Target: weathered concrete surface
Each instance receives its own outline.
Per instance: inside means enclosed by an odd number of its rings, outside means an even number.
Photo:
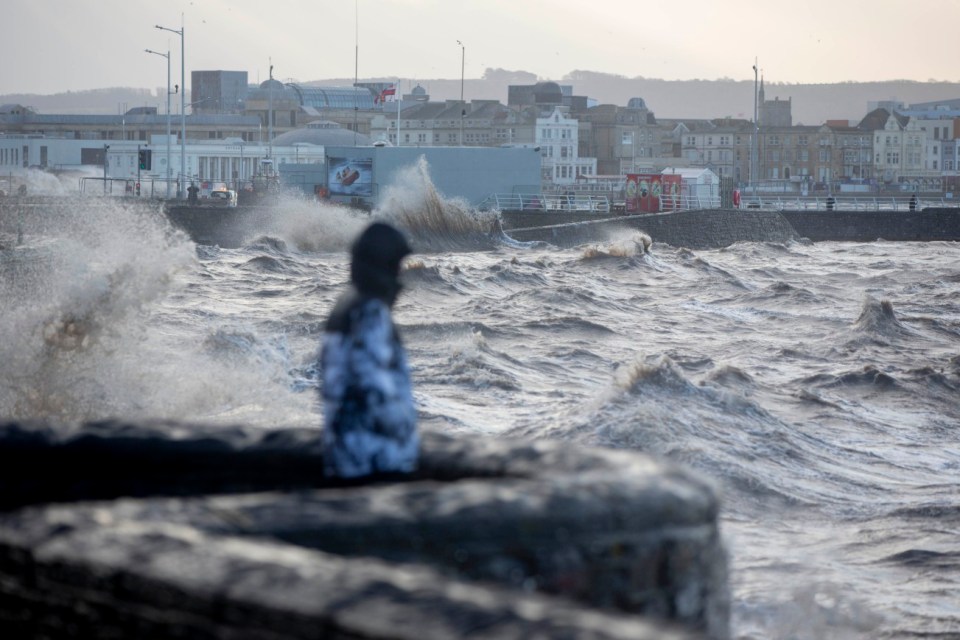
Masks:
[[[603,241],[620,229],[635,229],[645,232],[656,242],[697,249],[720,248],[739,242],[783,242],[803,238],[813,241],[841,241],[872,242],[880,239],[892,241],[960,241],[960,208],[927,208],[920,212],[897,211],[775,211],[720,209],[623,216],[606,216],[585,212],[503,212],[503,225],[507,234],[520,241],[540,240],[559,246],[572,246],[583,243]]]
[[[655,242],[696,249],[721,248],[739,242],[786,242],[800,238],[796,232],[785,219],[776,212],[713,209],[611,217],[603,219],[594,218],[578,222],[548,226],[521,227],[527,214],[516,214],[525,217],[511,220],[512,227],[505,230],[509,236],[520,241],[542,241],[563,247],[606,240],[619,230],[637,230],[646,233]]]
[[[840,241],[871,242],[881,239],[891,241],[960,241],[960,208],[927,208],[921,211],[783,211],[782,215],[796,230],[799,235],[814,241]]]
[[[717,528],[718,497],[710,484],[681,468],[640,455],[547,442],[530,443],[424,434],[421,470],[403,482],[376,482],[339,487],[322,477],[317,430],[225,429],[184,425],[103,423],[72,431],[40,425],[10,425],[0,428],[0,496],[26,495],[30,498],[6,498],[0,527],[0,611],[14,611],[0,625],[37,630],[70,612],[79,626],[113,620],[125,630],[183,619],[194,625],[186,637],[229,637],[242,609],[254,607],[265,637],[308,637],[271,622],[292,616],[287,608],[308,600],[317,606],[299,614],[305,625],[334,630],[327,637],[469,637],[470,629],[485,630],[497,620],[510,621],[514,628],[476,637],[667,637],[661,627],[615,635],[620,624],[579,627],[580,614],[555,617],[566,605],[522,595],[533,590],[604,610],[619,621],[623,612],[678,622],[687,630],[718,638],[728,638],[727,564]],[[350,602],[359,620],[375,625],[382,607],[399,612],[409,606],[413,627],[386,623],[384,635],[340,623],[334,603]],[[354,565],[359,576],[371,566],[382,567],[393,588],[356,583],[356,592],[336,596],[339,576],[318,587],[316,574],[348,575]],[[158,497],[14,508],[25,503],[97,497],[196,495],[192,497]],[[242,600],[229,600],[235,584],[254,585]],[[475,592],[462,579],[498,586]],[[546,612],[533,623],[524,616],[539,606]],[[79,597],[86,605],[70,608],[65,601]],[[450,604],[450,591],[470,594]],[[156,617],[175,603],[173,618]],[[415,630],[439,628],[434,636]]]
[[[692,638],[688,632],[628,616],[593,611],[560,600],[491,586],[471,585],[445,577],[425,567],[397,567],[374,559],[347,559],[281,544],[208,535],[195,529],[157,523],[116,522],[108,509],[84,513],[70,510],[20,514],[0,531],[0,630],[5,638],[225,638],[274,640],[298,638],[431,640],[461,638],[549,638],[637,640]]]

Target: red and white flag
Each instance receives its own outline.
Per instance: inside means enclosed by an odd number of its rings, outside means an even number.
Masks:
[[[392,85],[382,90],[376,101],[376,102],[381,103],[395,100],[396,90],[396,85]]]

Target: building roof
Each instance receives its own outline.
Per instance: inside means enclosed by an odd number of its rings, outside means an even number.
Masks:
[[[273,145],[284,146],[290,146],[304,143],[322,146],[349,146],[353,145],[362,146],[371,144],[371,137],[342,128],[338,123],[322,120],[318,120],[309,123],[306,127],[293,130],[276,136],[273,141]]]
[[[910,120],[909,116],[905,116],[900,114],[892,113],[886,108],[877,108],[867,114],[860,122],[857,126],[858,129],[869,131],[881,130],[885,128],[890,117],[895,117],[900,128],[904,129]]]
[[[351,109],[355,108],[370,110],[375,108],[375,96],[369,89],[362,87],[337,87],[307,86],[289,82],[288,87],[295,91],[302,106],[320,109]]]
[[[431,102],[415,103],[401,111],[401,118],[408,120],[460,120],[462,109],[466,109],[466,120],[504,120],[511,110],[497,101],[493,100],[479,100],[463,103],[457,100],[449,100],[445,102]]]
[[[716,173],[708,168],[696,167],[668,167],[661,170],[661,175],[679,175],[686,180],[692,180],[703,177],[708,176],[713,179],[717,178]]]

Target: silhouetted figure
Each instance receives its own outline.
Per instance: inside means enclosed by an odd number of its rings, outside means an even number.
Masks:
[[[187,189],[188,195],[188,204],[194,205],[198,203],[198,196],[199,188],[195,184],[191,184]]]
[[[826,202],[826,208],[829,212],[830,211],[834,210],[836,202],[835,197],[831,195],[827,197]]]
[[[407,356],[391,316],[391,309],[400,291],[399,273],[401,260],[412,251],[402,234],[391,226],[383,223],[372,223],[352,245],[351,286],[339,299],[327,322],[320,358],[324,409],[324,461],[326,474],[349,478],[387,472],[412,472],[417,466],[419,443]]]
[[[909,210],[912,212],[917,210],[918,200],[917,196],[915,193],[911,195],[909,202]]]

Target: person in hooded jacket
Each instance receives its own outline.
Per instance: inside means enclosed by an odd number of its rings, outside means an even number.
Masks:
[[[322,387],[321,391],[324,407],[324,464],[326,474],[348,478],[384,473],[411,472],[416,469],[419,452],[419,439],[407,355],[391,316],[391,309],[401,289],[399,278],[401,260],[412,252],[404,236],[392,226],[378,222],[368,226],[353,244],[351,251],[351,286],[339,299],[327,322],[321,350]]]

